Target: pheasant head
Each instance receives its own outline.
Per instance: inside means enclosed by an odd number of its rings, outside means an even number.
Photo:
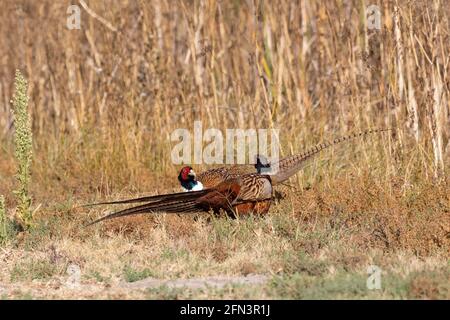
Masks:
[[[181,170],[178,176],[178,179],[184,191],[198,191],[203,190],[203,186],[201,182],[196,180],[196,175],[193,169],[189,166],[184,166]]]

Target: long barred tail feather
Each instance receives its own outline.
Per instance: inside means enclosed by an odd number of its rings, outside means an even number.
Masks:
[[[184,199],[187,193],[185,192],[178,192],[180,193],[165,194],[161,195],[149,196],[142,197],[130,199],[121,200],[105,202],[93,203],[83,205],[80,207],[88,207],[102,205],[121,204],[140,203],[144,202],[149,203],[155,203],[167,200],[168,199],[172,200],[179,199]],[[205,194],[207,190],[195,191],[189,193],[194,193],[198,196]]]
[[[271,174],[272,182],[275,185],[281,183],[285,181],[295,174],[304,167],[307,160],[311,159],[321,151],[328,148],[336,145],[342,142],[346,141],[371,134],[383,132],[395,129],[393,128],[383,128],[381,129],[371,129],[361,132],[348,135],[334,139],[332,142],[326,142],[319,144],[315,146],[303,153],[290,156],[280,160],[277,164],[278,164],[278,172]]]
[[[192,213],[198,211],[202,209],[194,200],[187,201],[180,203],[169,204],[162,206],[156,206],[152,203],[129,208],[112,213],[96,220],[86,225],[86,227],[90,226],[99,222],[115,218],[123,217],[137,214],[162,212],[169,213]]]
[[[144,213],[160,212],[173,213],[192,213],[203,209],[202,205],[198,204],[196,200],[205,194],[210,190],[201,190],[203,191],[187,192],[183,192],[183,197],[178,194],[170,194],[164,195],[163,200],[155,201],[141,205],[121,210],[110,214],[96,220],[86,225],[86,227],[105,220],[137,214]]]

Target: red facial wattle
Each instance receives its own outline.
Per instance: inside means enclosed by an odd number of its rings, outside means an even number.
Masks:
[[[183,180],[187,180],[188,179],[188,175],[191,169],[192,168],[186,167],[182,169],[182,178]]]

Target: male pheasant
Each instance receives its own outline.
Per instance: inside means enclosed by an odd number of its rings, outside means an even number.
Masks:
[[[96,203],[90,205],[110,204],[145,203],[145,204],[116,212],[99,219],[89,224],[90,225],[104,220],[136,214],[152,212],[181,213],[188,213],[213,210],[216,214],[222,209],[233,216],[253,213],[259,215],[267,213],[271,205],[273,186],[287,180],[304,166],[306,160],[310,159],[320,151],[346,140],[372,133],[386,131],[391,129],[370,130],[336,139],[332,142],[326,142],[318,145],[303,153],[290,156],[279,160],[277,171],[271,174],[251,173],[241,173],[241,169],[235,166],[231,170],[225,167],[208,170],[196,176],[191,167],[185,167],[180,171],[179,179],[184,189],[192,192],[183,192],[108,202]],[[255,167],[258,172],[263,166],[259,159]],[[273,169],[273,164],[269,167]]]

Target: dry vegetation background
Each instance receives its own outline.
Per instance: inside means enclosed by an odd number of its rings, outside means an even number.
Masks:
[[[115,282],[132,275],[171,278],[224,274],[264,273],[279,277],[261,291],[231,289],[219,292],[147,291],[145,297],[353,297],[436,298],[449,297],[449,269],[448,258],[450,223],[449,167],[450,147],[450,66],[450,7],[446,1],[161,1],[80,1],[81,30],[66,29],[68,1],[3,1],[0,13],[0,193],[5,195],[9,214],[14,216],[14,164],[12,138],[14,130],[10,111],[14,72],[17,67],[28,77],[34,140],[33,186],[34,208],[39,227],[1,250],[0,287],[2,282],[16,289],[2,292],[6,297],[67,296],[141,297],[136,293],[107,291]],[[99,199],[176,190],[178,167],[170,162],[170,133],[177,128],[192,128],[194,120],[202,120],[205,128],[280,128],[283,156],[300,151],[323,140],[369,128],[396,127],[392,134],[383,134],[330,151],[292,180],[291,187],[281,188],[287,199],[271,210],[271,217],[255,221],[195,220],[190,217],[146,217],[113,222],[87,230],[78,227],[102,211],[71,209],[75,205]],[[365,290],[366,268],[371,262],[383,267],[393,279],[380,294]],[[98,289],[73,292],[61,289],[68,263],[81,265],[85,281]],[[364,9],[373,3],[381,9],[381,30],[368,30]]]

